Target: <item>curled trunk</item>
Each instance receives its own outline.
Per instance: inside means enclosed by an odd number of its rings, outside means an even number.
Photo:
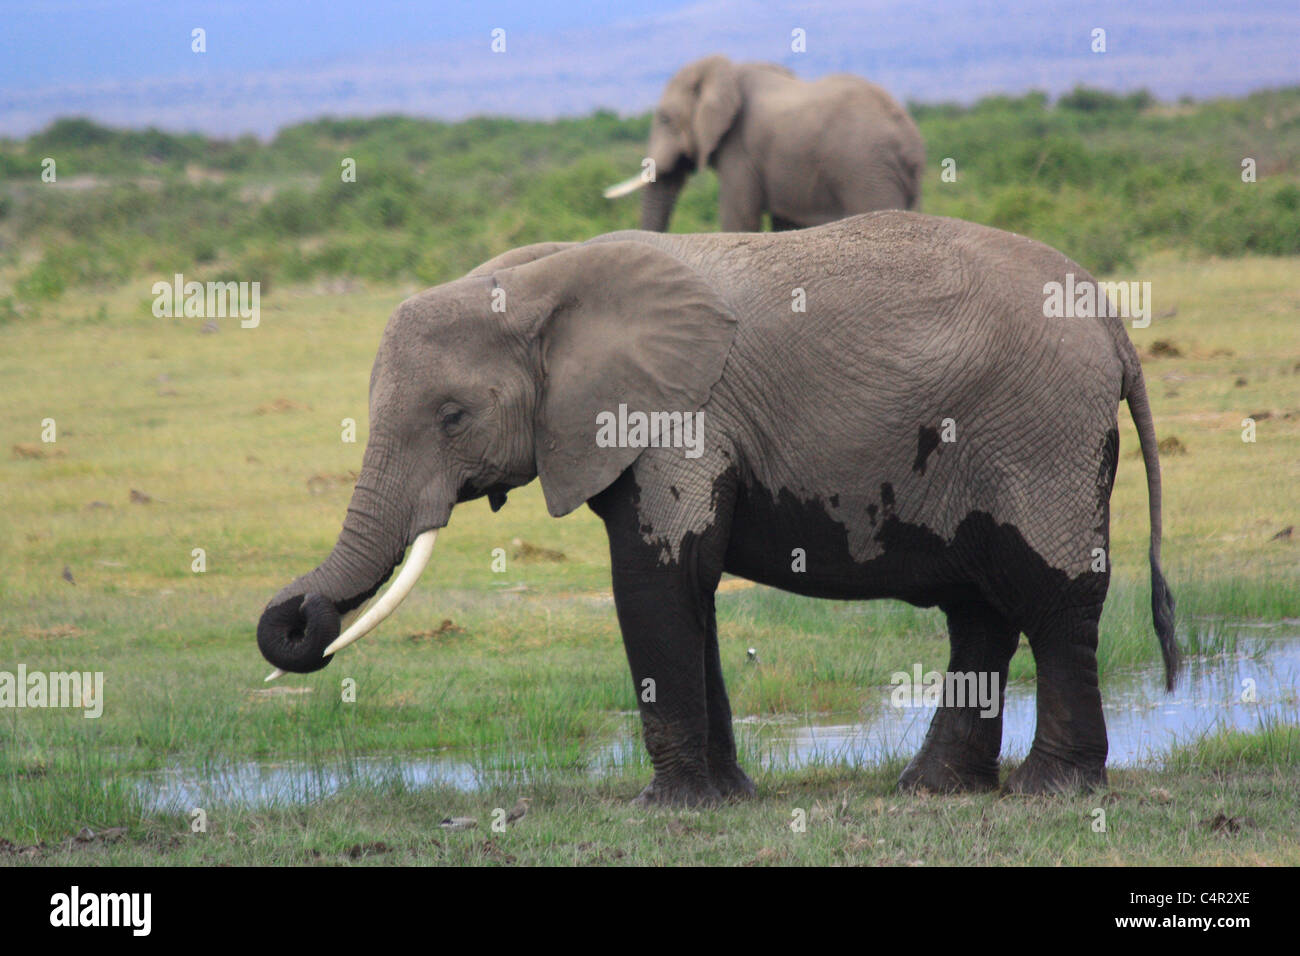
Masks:
[[[271,600],[262,613],[257,630],[258,646],[266,660],[284,671],[304,673],[321,669],[332,659],[323,652],[338,637],[345,620],[356,616],[363,604],[376,593],[400,562],[411,537],[411,508],[403,503],[408,496],[389,492],[398,487],[392,478],[381,478],[378,469],[366,467],[358,480],[340,536],[329,556],[319,567],[293,581]]]

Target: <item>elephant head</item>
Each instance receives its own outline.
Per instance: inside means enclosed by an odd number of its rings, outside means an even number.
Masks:
[[[381,339],[369,386],[370,431],[361,470],[338,541],[324,562],[280,591],[264,608],[257,630],[258,648],[277,669],[307,673],[327,665],[331,654],[378,624],[405,596],[429,559],[435,533],[447,524],[454,504],[486,496],[495,512],[505,502],[507,491],[540,477],[549,511],[564,515],[609,486],[636,458],[641,449],[596,447],[597,415],[626,403],[630,409],[698,412],[721,374],[734,331],[735,316],[709,284],[684,262],[641,241],[625,240],[541,245],[506,253],[460,279],[407,299],[392,313]],[[353,621],[398,565],[409,546],[412,552],[393,586],[366,616]]]
[[[665,232],[678,195],[687,175],[708,162],[739,115],[742,104],[740,74],[736,65],[725,56],[715,55],[694,62],[684,67],[670,80],[654,113],[647,157],[653,161],[653,181],[644,172],[606,190],[605,197],[614,198],[644,188],[641,215],[641,229]]]

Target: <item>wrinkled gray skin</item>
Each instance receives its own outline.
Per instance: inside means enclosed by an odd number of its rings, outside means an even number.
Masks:
[[[1044,318],[1044,283],[1091,280],[1081,266],[1029,239],[960,221],[883,211],[796,233],[679,235],[624,231],[580,243],[520,248],[398,306],[385,330],[370,380],[370,434],[362,470],[338,544],[323,564],[273,597],[259,625],[259,644],[272,664],[296,672],[317,669],[343,615],[380,587],[417,533],[446,525],[455,503],[485,495],[499,508],[507,491],[539,477],[551,514],[564,515],[586,502],[604,520],[609,537],[616,605],[638,699],[647,677],[655,681],[656,700],[639,703],[655,774],[641,800],[692,804],[748,794],[754,787],[738,765],[717,642],[713,594],[723,571],[798,593],[844,599],[889,597],[943,609],[949,622],[953,672],[992,672],[1002,687],[1021,632],[1028,636],[1038,671],[1038,725],[1030,755],[1004,783],[1013,792],[1050,792],[1103,783],[1107,745],[1096,666],[1097,626],[1109,581],[1108,552],[1110,490],[1118,460],[1117,406],[1126,397],[1139,432],[1149,485],[1153,611],[1171,681],[1176,665],[1172,600],[1159,569],[1160,489],[1155,439],[1139,361],[1120,319]],[[977,706],[942,706],[900,784],[941,791],[997,787],[1002,718],[980,718]],[[597,415],[624,403],[633,411],[704,411],[703,455],[688,459],[680,448],[596,448]],[[795,286],[806,294],[806,313],[791,310]],[[956,441],[939,440],[945,418],[953,421]],[[504,290],[505,312],[492,312],[494,290]],[[806,570],[796,570],[794,548],[806,553]]]
[[[759,231],[766,211],[777,230],[814,226],[877,209],[919,209],[925,154],[921,133],[900,105],[885,90],[855,75],[832,75],[813,82],[802,81],[780,66],[763,63],[737,64],[722,56],[712,56],[687,65],[671,79],[654,113],[647,156],[655,161],[656,180],[643,188],[641,228],[666,232],[675,202],[687,175],[705,163],[715,168],[719,177],[720,221],[722,231]]]

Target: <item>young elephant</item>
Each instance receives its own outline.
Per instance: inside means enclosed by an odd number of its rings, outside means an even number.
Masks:
[[[1001,689],[1023,630],[1038,664],[1038,725],[1031,752],[1005,783],[1011,791],[1038,793],[1103,783],[1107,745],[1095,654],[1108,577],[1109,498],[1118,460],[1117,405],[1126,398],[1140,437],[1150,498],[1152,607],[1171,687],[1177,664],[1171,596],[1160,571],[1160,478],[1155,435],[1138,357],[1119,318],[1045,318],[1047,283],[1083,288],[1092,277],[1062,254],[1026,238],[969,223],[902,212],[880,212],[794,233],[676,235],[623,231],[580,243],[520,248],[399,305],[384,332],[370,381],[370,438],[339,543],[321,565],[271,599],[258,626],[258,646],[277,669],[310,672],[378,622],[409,589],[455,504],[486,495],[497,510],[510,490],[539,477],[551,514],[562,516],[586,502],[603,520],[609,537],[616,607],[635,686],[653,679],[656,693],[639,704],[655,775],[642,800],[690,804],[754,792],[737,759],[717,640],[713,594],[723,571],[800,594],[841,599],[895,598],[945,611],[951,638],[950,672],[995,676]],[[975,702],[945,701],[900,783],[939,791],[997,787],[1002,722]],[[339,636],[415,543],[407,565],[377,607]]]
[[[764,63],[735,64],[724,56],[712,56],[684,66],[670,81],[654,113],[647,158],[654,161],[654,179],[647,183],[648,171],[604,191],[612,199],[644,187],[641,228],[666,232],[676,198],[689,173],[706,164],[715,167],[719,178],[720,220],[722,231],[760,231],[764,211],[770,213],[774,230],[815,226],[856,214],[887,209],[918,209],[926,153],[919,131],[902,107],[883,89],[859,77],[840,74],[805,83],[781,66]]]

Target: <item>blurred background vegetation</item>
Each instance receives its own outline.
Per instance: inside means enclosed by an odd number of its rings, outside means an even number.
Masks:
[[[449,123],[398,116],[309,122],[285,128],[271,142],[113,129],[82,119],[63,119],[24,140],[0,140],[0,323],[42,312],[74,288],[114,286],[137,276],[262,281],[264,295],[278,285],[329,276],[430,285],[449,280],[505,249],[540,240],[578,240],[638,224],[637,200],[605,201],[600,189],[638,170],[650,115],[625,119],[599,111],[584,118],[541,123],[489,117]],[[1051,104],[1044,94],[987,97],[970,106],[909,104],[929,148],[922,209],[1020,232],[1055,246],[1096,273],[1120,271],[1154,250],[1175,249],[1205,255],[1300,254],[1300,90],[1299,86],[1235,99],[1160,104],[1143,92],[1120,96],[1080,87]],[[707,171],[693,178],[674,215],[673,231],[717,230],[716,177]],[[940,182],[940,163],[949,156],[956,162],[957,182]],[[1255,159],[1258,182],[1242,183],[1242,159]],[[57,184],[41,181],[42,160],[56,160]],[[342,181],[343,159],[356,161],[356,182]]]

